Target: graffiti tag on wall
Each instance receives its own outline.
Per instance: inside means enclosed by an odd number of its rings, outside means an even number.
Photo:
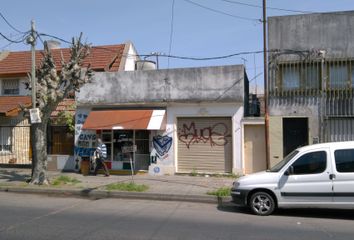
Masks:
[[[166,135],[164,136],[159,135],[153,137],[153,145],[159,156],[162,157],[167,154],[171,147],[172,143],[172,137],[170,137]]]
[[[75,147],[74,150],[75,156],[86,157],[92,156],[95,150],[95,148],[87,148],[79,147]]]
[[[90,156],[92,155],[95,148],[92,147],[94,146],[96,139],[96,134],[94,131],[90,130],[82,130],[82,127],[88,115],[87,113],[82,113],[78,112],[76,116],[75,121],[75,146],[74,150],[75,156],[86,157],[86,156]]]
[[[86,114],[79,113],[78,115],[77,113],[76,120],[76,124],[84,124],[85,121],[88,115]]]
[[[224,146],[228,144],[228,139],[231,135],[226,124],[222,123],[217,123],[211,126],[203,128],[197,128],[195,123],[191,122],[190,124],[183,124],[182,128],[178,130],[178,137],[179,141],[183,142],[189,150],[191,145],[201,143],[209,143],[211,147],[216,146]]]

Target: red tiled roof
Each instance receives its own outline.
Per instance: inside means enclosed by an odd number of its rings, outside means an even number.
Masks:
[[[51,117],[58,117],[59,112],[65,111],[70,112],[73,116],[75,113],[75,99],[64,99],[63,101],[59,103],[56,109],[56,110],[51,113]]]
[[[32,104],[31,97],[29,96],[0,96],[0,114],[4,114],[6,116],[17,116],[19,111],[21,111],[20,105],[22,105],[25,107],[30,107]],[[52,112],[51,117],[57,117],[59,113],[59,112],[66,111],[70,112],[73,116],[75,113],[75,108],[72,107],[76,104],[74,99],[64,99],[63,101],[59,103],[55,111]]]
[[[119,67],[123,54],[125,44],[120,44],[118,45],[109,45],[92,47],[90,55],[84,60],[84,67],[91,63],[91,68],[96,71],[118,71]],[[0,76],[23,75],[27,75],[31,70],[31,51],[19,51],[17,52],[11,52],[2,60],[0,60]],[[63,55],[65,60],[68,60],[70,56],[70,48],[62,48],[60,49],[52,49],[51,51],[56,64],[57,70],[61,70],[61,52]],[[41,61],[43,57],[43,50],[37,50],[36,53],[36,61],[37,67]]]
[[[21,109],[20,110],[20,105],[24,105],[26,107],[31,106],[32,103],[31,98],[30,96],[0,96],[0,114],[5,114],[5,116],[16,116]]]

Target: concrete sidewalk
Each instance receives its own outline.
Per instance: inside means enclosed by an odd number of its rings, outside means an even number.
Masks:
[[[126,198],[143,199],[175,201],[185,201],[211,203],[220,203],[220,201],[230,201],[231,197],[217,198],[216,196],[208,195],[207,192],[214,191],[222,187],[231,187],[232,183],[235,179],[228,177],[194,176],[177,175],[169,176],[151,176],[147,174],[134,175],[133,178],[129,175],[111,175],[109,178],[102,175],[92,176],[84,176],[78,173],[68,173],[56,171],[47,171],[51,181],[60,176],[68,176],[78,180],[81,182],[74,185],[46,186],[35,186],[27,184],[26,181],[30,177],[31,169],[0,168],[0,191],[53,195],[60,196],[76,196],[96,198]],[[137,184],[143,184],[149,187],[148,191],[142,192],[107,191],[105,188],[108,184],[122,182],[129,182],[133,180]]]

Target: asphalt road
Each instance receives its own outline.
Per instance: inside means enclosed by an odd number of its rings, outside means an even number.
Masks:
[[[220,207],[210,204],[204,204],[180,202],[169,202],[138,200],[107,199],[95,200],[72,198],[59,198],[34,195],[25,195],[9,193],[0,193],[0,240],[7,240],[20,239],[33,240],[80,239],[84,240],[99,239],[159,239],[163,240],[176,239],[200,239],[204,240],[211,239],[273,239],[312,239],[352,239],[354,235],[354,210],[282,210],[271,216],[265,217],[252,216],[247,210],[237,208],[230,204],[226,204]]]

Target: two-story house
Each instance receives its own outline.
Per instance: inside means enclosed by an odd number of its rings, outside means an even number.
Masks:
[[[270,52],[269,57],[269,126],[270,164],[273,165],[298,146],[320,142],[354,140],[354,41],[354,11],[321,13],[274,17],[268,18],[268,47]]]
[[[28,87],[28,78],[27,74],[31,71],[31,51],[18,51],[16,52],[1,52],[0,55],[0,164],[31,164],[31,159],[30,126],[28,120],[23,115],[20,106],[31,107],[31,93]],[[129,71],[135,69],[135,61],[138,59],[136,51],[132,43],[128,42],[124,44],[97,46],[92,47],[90,55],[84,60],[84,66],[90,64],[92,69],[96,72],[104,72]],[[54,113],[53,111],[51,124],[48,128],[48,154],[57,155],[63,155],[67,158],[73,156],[74,148],[74,131],[69,130],[68,126],[55,120],[62,111],[67,111],[75,115],[75,100],[73,95],[72,98],[66,99],[60,104]],[[60,61],[62,54],[66,60],[70,57],[70,48],[60,48],[57,43],[51,41],[51,51],[56,62],[57,70],[61,70]],[[39,65],[43,56],[39,49],[36,53],[36,62]]]

